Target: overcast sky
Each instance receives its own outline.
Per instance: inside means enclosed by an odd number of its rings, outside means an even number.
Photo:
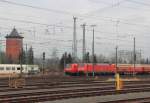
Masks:
[[[80,58],[82,51],[82,29],[80,25],[84,23],[87,23],[86,30],[86,45],[87,51],[91,52],[92,44],[92,28],[89,26],[94,24],[98,26],[95,27],[95,51],[97,55],[101,54],[108,55],[115,51],[115,47],[117,44],[120,50],[133,50],[133,38],[136,37],[136,50],[141,50],[144,57],[150,57],[149,51],[150,51],[149,41],[150,37],[149,32],[150,34],[150,4],[149,0],[0,0],[0,27],[1,39],[4,40],[6,39],[3,37],[10,33],[13,27],[17,29],[20,34],[24,36],[24,47],[26,43],[30,47],[31,45],[34,49],[35,55],[36,56],[41,58],[42,52],[46,52],[46,57],[51,57],[52,51],[57,50],[58,57],[65,51],[72,53],[73,24],[73,16],[77,16],[77,27],[78,49],[78,54]],[[5,52],[5,41],[2,41],[2,47]]]

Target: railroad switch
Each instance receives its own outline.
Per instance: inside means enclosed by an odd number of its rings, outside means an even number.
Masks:
[[[121,78],[120,80],[120,75],[117,73],[115,76],[115,84],[116,90],[122,90],[123,88],[123,82]]]

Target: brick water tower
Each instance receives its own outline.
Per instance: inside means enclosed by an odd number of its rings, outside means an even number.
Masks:
[[[18,30],[17,32],[16,28],[13,28],[12,32],[10,34],[6,36],[6,55],[9,62],[10,63],[19,63],[19,57],[22,52],[23,44],[23,37],[19,35]]]

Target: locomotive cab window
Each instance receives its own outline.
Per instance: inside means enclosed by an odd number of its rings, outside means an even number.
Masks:
[[[69,68],[72,66],[69,64],[68,64],[64,67]]]

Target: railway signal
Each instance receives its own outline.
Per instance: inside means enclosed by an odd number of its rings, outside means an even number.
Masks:
[[[45,60],[45,52],[43,52],[43,60]]]
[[[44,74],[44,70],[45,58],[45,52],[43,52],[43,57],[42,70],[43,75]]]

